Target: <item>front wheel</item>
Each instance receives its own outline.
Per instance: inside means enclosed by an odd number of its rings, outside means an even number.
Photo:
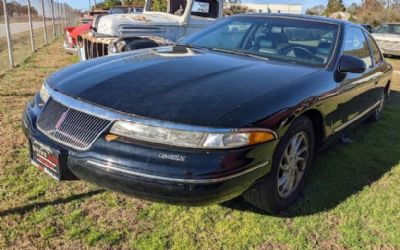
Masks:
[[[260,180],[244,194],[244,198],[251,204],[269,213],[276,213],[290,205],[298,196],[304,184],[304,179],[312,162],[314,151],[314,131],[312,122],[307,117],[303,116],[295,120],[287,132],[282,138],[277,147],[273,156],[271,172],[266,176]]]

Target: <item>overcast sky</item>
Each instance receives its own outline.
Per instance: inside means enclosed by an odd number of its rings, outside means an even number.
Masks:
[[[302,4],[303,6],[303,12],[307,9],[313,6],[317,5],[322,4],[326,5],[328,2],[328,0],[302,0],[304,1],[298,0],[266,0],[268,1],[262,0],[242,0],[242,2],[247,3],[267,3],[272,4],[276,3],[291,4]],[[87,10],[89,5],[89,0],[68,0],[64,2],[67,2],[75,8]],[[359,3],[361,1],[359,0],[343,0],[346,6],[351,4],[351,3],[355,2]],[[96,2],[101,2],[101,0],[97,0]],[[93,5],[94,1],[90,0]]]

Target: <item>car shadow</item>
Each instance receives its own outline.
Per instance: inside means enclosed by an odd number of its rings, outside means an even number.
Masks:
[[[0,218],[9,215],[13,214],[17,214],[22,215],[32,211],[34,209],[40,209],[50,205],[56,205],[65,204],[75,200],[84,199],[101,193],[105,192],[105,190],[99,189],[100,190],[96,190],[78,194],[73,195],[63,198],[59,198],[52,201],[44,202],[39,202],[19,207],[8,209],[9,210],[0,211]]]
[[[284,211],[276,215],[279,217],[292,217],[305,216],[331,210],[351,196],[361,191],[366,187],[378,180],[400,162],[400,155],[398,151],[400,148],[400,133],[397,125],[400,124],[400,92],[392,90],[391,95],[387,101],[383,115],[382,120],[373,124],[364,123],[352,129],[346,131],[346,136],[351,140],[345,140],[351,143],[342,143],[341,140],[337,140],[316,156],[312,169],[307,177],[305,186],[298,200]],[[224,203],[221,205],[227,207],[237,210],[265,214],[265,212],[255,208],[240,197]]]

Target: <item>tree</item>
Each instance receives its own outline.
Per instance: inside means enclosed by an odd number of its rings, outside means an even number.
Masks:
[[[250,10],[247,6],[239,4],[231,4],[224,8],[224,13],[227,17],[228,16],[236,14],[245,13],[250,12]]]
[[[26,15],[28,14],[28,9],[27,5],[23,5],[17,2],[10,2],[8,3],[7,4],[7,11],[9,16],[13,16],[14,12],[15,13]],[[3,6],[3,1],[0,1],[0,15],[4,15]],[[36,15],[38,14],[37,10],[33,7],[31,7],[31,11],[32,15]]]
[[[357,14],[357,13],[362,7],[357,4],[357,3],[354,2],[347,7],[347,12],[349,12],[352,16],[353,14],[353,16]]]
[[[123,5],[132,6],[140,7],[144,6],[145,2],[145,0],[122,0],[122,3]]]
[[[236,14],[251,12],[253,12],[247,6],[243,5],[241,0],[225,0],[224,9],[224,15],[228,16]]]
[[[167,10],[167,0],[153,0],[152,3],[152,9],[153,11],[166,12]]]
[[[325,11],[325,15],[329,16],[331,14],[340,11],[345,11],[346,9],[344,5],[342,0],[329,0],[327,7]]]
[[[318,5],[313,7],[312,7],[308,9],[307,9],[305,13],[308,15],[312,15],[321,16],[325,13],[325,6],[323,5]]]
[[[104,3],[105,8],[109,9],[110,8],[114,6],[117,6],[122,5],[121,1],[117,0],[106,0]]]
[[[99,2],[101,3],[98,3],[92,6],[92,9],[93,11],[97,9],[105,9],[106,7],[105,8],[105,3],[103,2]]]

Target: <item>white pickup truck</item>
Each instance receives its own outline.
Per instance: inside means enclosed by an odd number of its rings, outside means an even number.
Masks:
[[[385,23],[378,27],[372,34],[374,38],[385,55],[387,55],[400,56],[400,23]]]
[[[180,38],[201,30],[217,20],[223,17],[223,0],[170,0],[167,4],[167,12],[158,12],[152,11],[153,0],[146,0],[143,13],[118,14],[97,16],[93,22],[93,26],[91,31],[81,34],[78,40],[80,60],[85,60],[125,51],[167,45],[171,44]]]

